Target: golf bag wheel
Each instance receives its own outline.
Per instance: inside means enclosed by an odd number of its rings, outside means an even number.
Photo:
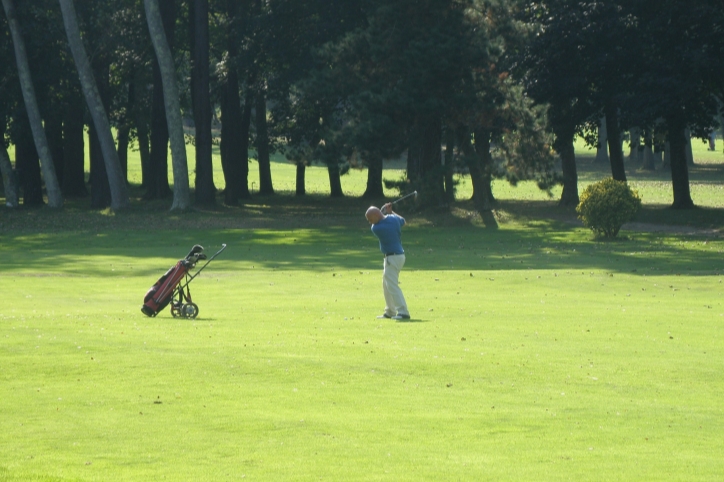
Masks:
[[[180,310],[180,307],[173,303],[172,302],[170,309],[171,313],[174,318],[180,317],[184,316],[183,315]]]
[[[194,319],[198,316],[199,310],[198,306],[194,303],[184,304],[181,308],[181,314],[186,318]]]

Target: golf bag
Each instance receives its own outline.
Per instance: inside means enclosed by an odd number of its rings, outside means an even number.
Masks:
[[[165,273],[146,293],[141,311],[149,317],[154,317],[168,305],[171,304],[171,313],[173,317],[196,318],[199,312],[198,306],[192,301],[189,284],[218,254],[227,247],[224,243],[221,249],[216,253],[191,277],[190,272],[196,265],[198,261],[207,260],[207,256],[203,252],[203,246],[195,245],[184,259],[180,260]]]

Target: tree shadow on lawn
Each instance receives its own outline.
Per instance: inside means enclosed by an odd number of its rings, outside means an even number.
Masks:
[[[2,267],[3,273],[61,273],[74,276],[144,276],[154,281],[177,260],[183,258],[194,244],[202,244],[210,255],[226,242],[229,248],[209,267],[217,275],[251,268],[268,270],[336,272],[347,270],[376,271],[382,268],[378,245],[363,215],[367,200],[342,199],[330,204],[329,198],[316,198],[289,206],[276,199],[218,213],[199,211],[182,214],[136,210],[113,215],[65,210],[46,215],[48,210],[40,210],[31,217],[30,227],[17,234],[3,229],[0,246],[6,255]],[[623,229],[620,239],[610,241],[594,240],[591,232],[581,226],[572,209],[557,207],[554,201],[500,202],[496,214],[502,229],[490,230],[483,227],[469,202],[455,203],[452,215],[449,209],[406,214],[409,224],[402,232],[407,255],[405,270],[496,271],[587,269],[644,274],[712,275],[724,271],[723,241],[720,229],[706,233],[699,228],[687,234],[674,230],[665,231],[673,224],[661,224],[659,231],[646,221],[690,220],[697,210],[683,212],[654,207],[645,209],[632,230]],[[723,209],[698,210],[704,225],[714,218],[724,219]],[[107,266],[109,262],[132,265],[132,272],[121,270],[112,274]],[[95,256],[107,256],[110,261],[96,262]]]
[[[595,161],[595,152],[591,154],[576,154],[576,163],[579,181],[592,182],[611,176],[611,168],[609,163]],[[691,183],[712,184],[719,184],[724,183],[724,162],[698,162],[693,165],[688,166],[689,179]],[[635,163],[625,160],[625,168],[628,181],[658,181],[666,183],[670,186],[671,182],[671,170],[660,166],[653,170],[643,170],[641,162]]]
[[[633,222],[637,229],[626,229],[631,225],[624,225],[623,230],[649,233],[654,232],[666,232],[724,238],[724,207],[697,207],[685,210],[678,209],[672,209],[666,204],[644,204],[641,210]],[[574,207],[560,207],[556,201],[504,201],[497,203],[497,209],[501,217],[509,217],[522,224],[531,225],[541,224],[563,229],[568,225],[583,227],[582,222],[578,219]]]

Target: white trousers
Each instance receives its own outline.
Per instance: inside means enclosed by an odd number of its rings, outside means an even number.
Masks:
[[[384,259],[383,282],[383,291],[386,305],[385,312],[388,316],[403,315],[410,316],[403,293],[399,286],[399,274],[405,263],[405,254],[387,256]]]

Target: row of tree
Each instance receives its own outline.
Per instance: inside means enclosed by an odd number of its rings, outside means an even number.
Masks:
[[[522,63],[526,87],[535,100],[549,104],[549,125],[555,136],[555,148],[561,154],[564,180],[563,203],[578,203],[573,146],[574,136],[594,132],[595,125],[604,115],[613,179],[626,181],[621,141],[623,132],[630,129],[633,144],[637,146],[642,137],[649,147],[655,137],[665,139],[669,146],[674,208],[689,208],[694,205],[690,195],[686,154],[690,133],[705,139],[717,123],[724,98],[724,15],[720,2],[712,0],[677,1],[673,0],[646,0],[573,2],[565,0],[529,3],[524,17],[536,25],[536,34],[526,46]]]
[[[61,207],[64,197],[90,196],[91,206],[121,209],[128,205],[127,166],[130,145],[140,151],[144,199],[173,198],[172,210],[216,203],[217,191],[213,181],[212,145],[219,137],[225,202],[231,206],[249,197],[249,149],[257,151],[261,196],[274,194],[269,158],[272,152],[282,152],[297,168],[297,195],[304,195],[304,169],[314,162],[328,166],[331,196],[342,196],[340,176],[351,167],[367,167],[367,197],[383,195],[382,160],[407,155],[407,177],[396,184],[400,189],[424,191],[427,202],[444,203],[454,199],[454,172],[470,174],[477,209],[487,211],[493,202],[492,179],[535,180],[543,190],[563,182],[562,204],[578,203],[574,139],[581,135],[595,146],[600,119],[604,118],[613,178],[626,180],[621,133],[631,132],[632,142],[657,136],[669,142],[675,208],[692,207],[685,154],[687,132],[704,137],[714,126],[724,95],[724,13],[717,0],[634,0],[588,1],[556,0],[236,0],[37,0],[30,2],[2,0],[6,17],[0,19],[0,166],[8,204],[44,204],[43,186],[50,206]],[[194,185],[191,189],[184,143],[184,124],[192,125],[195,148]],[[91,179],[85,181],[84,130],[88,129]],[[171,146],[173,191],[168,178],[168,142]],[[14,171],[7,153],[8,142],[15,146]],[[555,153],[562,159],[562,177],[554,168]],[[216,124],[221,135],[211,135]]]

